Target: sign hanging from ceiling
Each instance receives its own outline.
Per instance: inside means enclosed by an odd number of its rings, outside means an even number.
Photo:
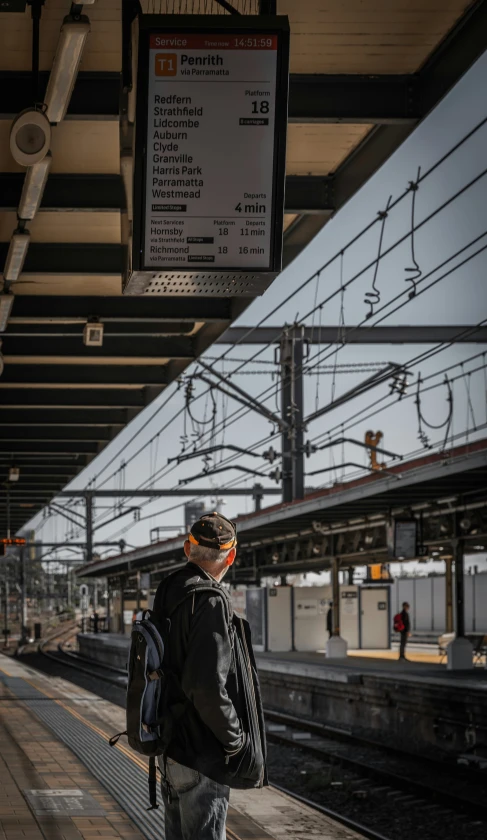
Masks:
[[[137,93],[133,226],[132,274],[128,279],[126,292],[157,294],[261,294],[281,269],[287,108],[289,36],[287,18],[178,17],[176,29],[174,16],[163,28],[154,27],[155,16],[140,21]]]

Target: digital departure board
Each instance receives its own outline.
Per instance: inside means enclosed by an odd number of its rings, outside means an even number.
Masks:
[[[180,15],[177,29],[172,24],[154,32],[155,15],[149,17],[140,32],[134,196],[133,270],[139,273],[145,291],[189,294],[197,285],[199,292],[256,294],[264,290],[281,268],[288,74],[288,40],[287,19],[201,17],[188,28]]]

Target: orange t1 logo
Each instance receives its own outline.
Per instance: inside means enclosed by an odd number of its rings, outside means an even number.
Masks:
[[[155,55],[155,76],[175,76],[177,72],[177,54],[164,54],[160,53]]]

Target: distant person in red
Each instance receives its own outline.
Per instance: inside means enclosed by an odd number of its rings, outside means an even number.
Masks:
[[[405,653],[406,649],[407,641],[411,634],[410,630],[411,626],[409,613],[410,607],[408,602],[403,602],[402,606],[402,610],[400,614],[403,628],[400,632],[400,646],[399,659],[401,660],[406,659]]]

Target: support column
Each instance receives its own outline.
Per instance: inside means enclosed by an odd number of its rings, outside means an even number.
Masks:
[[[86,512],[86,562],[89,563],[93,560],[93,497],[91,493],[87,493],[85,497]]]
[[[141,609],[141,598],[140,577],[140,572],[137,572],[136,577],[136,584],[137,588],[136,595],[136,610],[138,614]]]
[[[23,547],[20,550],[20,622],[21,626],[20,641],[20,645],[26,644],[27,639],[27,621],[26,598],[25,566],[25,551]]]
[[[473,668],[473,647],[469,640],[465,638],[465,613],[464,590],[464,539],[456,537],[452,542],[455,560],[455,589],[456,611],[456,638],[448,645],[447,652],[447,670],[468,670]]]
[[[333,636],[327,641],[326,650],[326,658],[345,658],[347,655],[348,644],[340,635],[340,597],[339,568],[340,562],[337,557],[333,557],[331,566],[332,580],[333,621]]]
[[[445,625],[446,633],[451,633],[454,631],[453,612],[453,558],[449,555],[445,561],[445,609],[446,623]]]
[[[4,627],[3,631],[4,639],[4,648],[7,649],[9,648],[9,638],[10,634],[9,621],[9,590],[8,569],[8,565],[6,561],[4,561],[5,570],[4,585]]]
[[[111,598],[110,579],[107,579],[106,586],[107,595],[106,604],[106,614],[105,631],[110,633],[111,615]]]
[[[119,631],[122,635],[125,633],[124,612],[124,592],[125,578],[121,577],[120,580],[120,625]]]

